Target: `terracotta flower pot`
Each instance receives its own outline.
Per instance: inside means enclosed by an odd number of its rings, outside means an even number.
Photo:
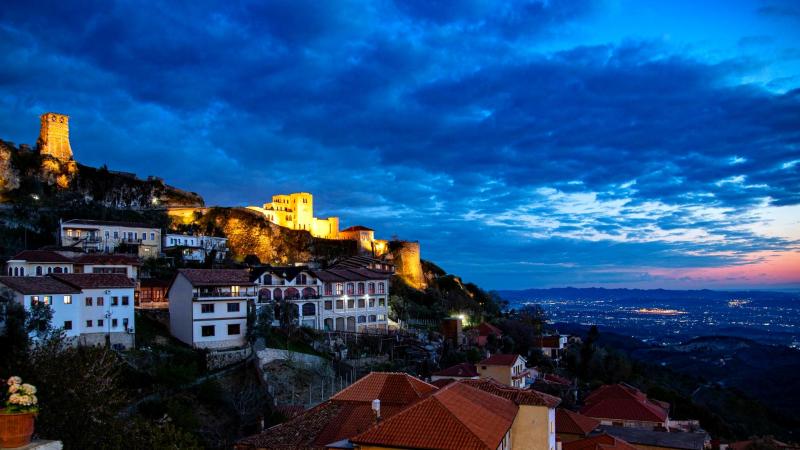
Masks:
[[[21,447],[30,443],[34,428],[34,413],[5,413],[0,409],[0,448],[16,448]]]

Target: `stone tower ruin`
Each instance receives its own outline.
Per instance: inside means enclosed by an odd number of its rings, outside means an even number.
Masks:
[[[48,155],[62,161],[66,161],[71,160],[73,155],[69,140],[69,116],[51,112],[40,115],[41,123],[40,134],[38,140],[39,153],[43,155]]]

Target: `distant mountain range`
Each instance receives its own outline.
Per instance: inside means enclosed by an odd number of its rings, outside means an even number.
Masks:
[[[800,298],[800,294],[787,292],[746,290],[742,291],[690,290],[642,289],[625,289],[583,288],[567,287],[563,288],[512,290],[497,290],[498,294],[504,299],[510,302],[516,302],[550,300],[613,300],[617,301],[636,300],[715,300],[726,301],[734,299],[749,299],[753,300],[772,299],[791,300]]]

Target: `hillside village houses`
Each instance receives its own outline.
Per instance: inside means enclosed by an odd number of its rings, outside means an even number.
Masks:
[[[526,387],[533,381],[526,366],[526,360],[521,355],[515,354],[495,354],[475,364],[480,378],[491,378],[498,382],[508,386],[521,388]]]
[[[223,261],[227,255],[227,238],[221,237],[198,235],[191,235],[172,233],[168,233],[164,235],[163,244],[163,251],[168,254],[172,251],[181,251],[183,260],[190,261],[203,262],[213,251],[215,255],[215,261]]]
[[[99,345],[107,343],[128,348],[134,345],[134,281],[123,274],[89,274],[56,273],[44,276],[34,276],[0,277],[0,289],[28,311],[39,302],[51,306],[53,314],[51,325],[63,329],[67,338],[76,344],[89,345]]]
[[[137,255],[144,258],[157,257],[161,253],[162,241],[161,230],[147,224],[132,222],[110,221],[78,219],[73,219],[60,222],[60,242],[62,246],[77,248],[87,252],[96,252],[115,253],[118,248],[125,247],[135,248]]]

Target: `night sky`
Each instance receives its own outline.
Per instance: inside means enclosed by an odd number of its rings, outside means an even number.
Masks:
[[[486,288],[581,286],[691,288],[800,288],[800,3],[793,1],[511,1],[344,1],[162,2],[4,1],[0,10],[0,139],[35,145],[41,112],[53,111],[71,115],[71,140],[76,159],[85,164],[163,177],[170,184],[200,193],[210,205],[261,205],[275,193],[312,191],[318,216],[340,215],[342,227],[359,224],[374,228],[378,237],[420,240],[424,257]]]

